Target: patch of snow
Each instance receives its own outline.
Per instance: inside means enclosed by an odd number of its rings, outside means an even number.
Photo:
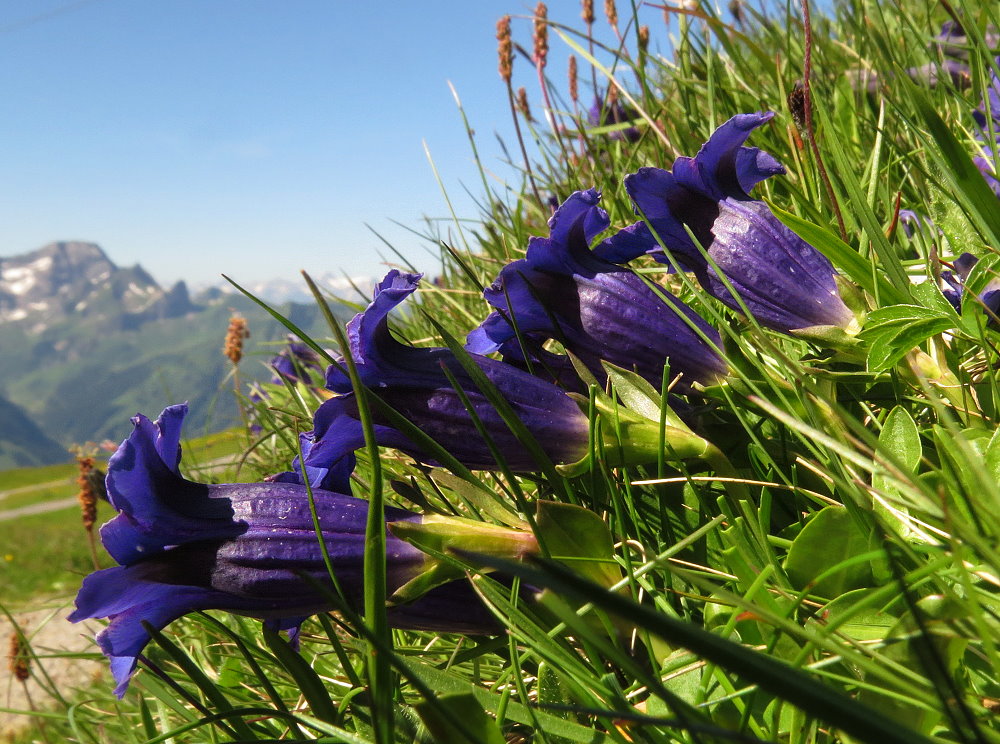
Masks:
[[[23,319],[28,315],[27,311],[22,308],[17,308],[5,316],[5,320],[12,321],[17,321]]]
[[[7,291],[18,296],[24,294],[32,288],[36,282],[36,277],[29,266],[22,267],[12,267],[4,269],[2,273],[2,279],[7,285]]]
[[[44,301],[37,302],[32,302],[28,304],[28,309],[32,311],[37,312],[47,310],[49,306],[48,302]]]
[[[33,271],[40,272],[46,272],[50,270],[53,264],[53,260],[52,256],[44,256],[37,259],[27,266]]]
[[[87,307],[87,300],[82,300],[74,307],[74,311],[79,312],[83,310]]]
[[[89,280],[94,284],[102,282],[109,278],[111,274],[110,270],[105,270],[98,275]]]

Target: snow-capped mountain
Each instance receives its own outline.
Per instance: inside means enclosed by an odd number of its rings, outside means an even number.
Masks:
[[[180,316],[198,309],[191,302],[183,281],[166,291],[139,265],[123,268],[116,266],[96,243],[69,241],[51,243],[27,254],[0,259],[0,324],[21,323],[35,332],[40,332],[55,322],[71,316],[104,319],[122,327],[135,327],[148,320]]]
[[[281,304],[289,302],[305,304],[313,303],[313,298],[303,279],[292,280],[279,278],[262,281],[245,283],[234,277],[249,293],[271,304]],[[314,279],[318,286],[330,296],[354,302],[369,302],[374,281],[371,276],[359,276],[349,277],[328,273]],[[233,285],[223,280],[206,285],[199,285],[194,289],[195,296],[202,297],[205,292],[209,296],[221,294],[233,294],[238,292]]]

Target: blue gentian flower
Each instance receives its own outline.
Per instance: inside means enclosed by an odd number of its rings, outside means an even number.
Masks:
[[[626,123],[635,120],[638,116],[637,112],[631,107],[625,105],[616,99],[612,100],[597,96],[588,112],[588,122],[595,127],[600,127]],[[637,142],[642,134],[636,126],[629,127],[608,132],[606,136],[613,140],[625,140],[629,142]]]
[[[648,166],[625,178],[625,186],[637,209],[648,221],[635,223],[600,244],[594,252],[612,262],[623,263],[645,253],[664,263],[669,263],[663,245],[682,268],[692,271],[706,290],[733,309],[742,310],[741,305],[725,285],[714,267],[719,269],[760,324],[782,332],[801,331],[817,326],[832,326],[847,329],[854,324],[854,316],[841,299],[831,261],[781,223],[764,203],[749,196],[749,191],[762,180],[786,171],[772,156],[760,150],[742,146],[751,132],[772,119],[773,112],[736,115],[717,129],[694,158],[678,157],[669,171]],[[705,249],[715,266],[704,257],[698,245]]]
[[[952,20],[943,22],[941,30],[934,38],[935,45],[946,58],[967,62],[969,58],[969,50],[973,47],[974,43],[968,36],[962,24]],[[1000,34],[995,26],[991,24],[986,27],[983,37],[987,48],[995,48],[1000,45]]]
[[[977,264],[979,259],[970,253],[963,253],[952,262],[956,272],[947,271],[941,272],[942,293],[949,302],[957,311],[961,311],[962,298],[965,292],[965,285],[973,268]],[[1000,316],[1000,279],[991,279],[978,297],[982,307],[986,313],[989,322],[995,324]]]
[[[281,384],[284,379],[292,383],[303,382],[307,384],[312,384],[313,373],[320,376],[323,372],[323,367],[319,355],[311,348],[305,344],[293,340],[290,335],[288,345],[270,360],[268,364],[275,374],[271,380],[271,384]]]
[[[985,93],[981,109],[972,112],[978,129],[977,138],[981,145],[982,154],[972,159],[995,194],[1000,198],[1000,169],[996,160],[995,153],[1000,150],[1000,81],[995,70],[991,69],[990,82]],[[1000,68],[1000,56],[995,61]]]
[[[897,216],[898,224],[908,238],[912,238],[916,234],[923,229],[936,229],[934,223],[930,218],[909,209],[900,209]]]
[[[179,474],[181,424],[188,408],[180,405],[166,408],[155,423],[140,415],[133,419],[134,430],[109,460],[107,479],[108,495],[118,514],[101,528],[101,541],[119,566],[94,572],[84,580],[69,619],[74,622],[93,617],[108,618],[111,622],[97,637],[98,644],[110,661],[118,695],[122,697],[150,636],[142,623],[160,629],[189,612],[216,609],[262,619],[276,628],[294,631],[307,616],[334,608],[315,583],[333,592],[313,525],[307,488],[294,483],[265,483],[209,485],[188,481]],[[342,493],[313,490],[315,508],[340,588],[348,605],[360,607],[363,596],[363,562],[368,502]],[[445,585],[411,604],[388,609],[390,621],[395,627],[476,633],[492,632],[496,625],[464,581]],[[387,590],[391,593],[422,572],[428,557],[407,542],[386,534]],[[386,506],[386,522],[421,520],[421,515]]]
[[[589,246],[593,239],[610,225],[607,214],[597,206],[601,194],[595,189],[573,193],[551,217],[549,238],[531,237],[525,258],[508,264],[483,295],[496,310],[468,336],[467,349],[480,354],[500,351],[515,355],[520,351],[518,332],[538,362],[537,341],[553,338],[582,360],[595,375],[603,378],[602,360],[637,372],[659,388],[665,361],[669,362],[671,375],[679,378],[679,391],[690,390],[691,383],[714,384],[727,374],[727,365],[716,350],[721,347],[721,336],[703,318],[661,286],[655,290],[634,272],[595,256]]]
[[[535,457],[515,435],[448,348],[415,348],[396,341],[388,327],[387,314],[416,290],[421,275],[390,271],[376,287],[373,302],[347,325],[350,350],[362,383],[447,450],[460,462],[472,469],[497,469],[497,463],[444,370],[453,375],[509,467],[515,471],[531,471],[539,468]],[[578,405],[556,385],[497,360],[471,353],[472,360],[490,380],[555,464],[579,461],[587,453],[589,421]],[[348,452],[364,443],[350,380],[341,368],[332,365],[327,371],[327,387],[341,395],[324,402],[316,412],[304,463],[310,478],[327,478],[327,468],[340,467]],[[414,442],[376,417],[376,439],[379,445],[397,448],[424,463],[433,458]]]

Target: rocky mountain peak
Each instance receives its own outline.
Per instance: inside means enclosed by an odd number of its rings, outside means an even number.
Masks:
[[[152,277],[140,267],[120,268],[111,261],[98,244],[81,241],[60,241],[51,243],[29,253],[0,259],[0,323],[21,322],[40,329],[69,315],[97,315],[110,318],[117,315],[145,311],[162,299],[164,292]]]

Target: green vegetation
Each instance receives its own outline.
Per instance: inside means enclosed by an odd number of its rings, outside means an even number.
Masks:
[[[76,464],[67,464],[18,469],[0,472],[1,493],[17,489],[0,499],[0,584],[5,588],[0,602],[10,611],[54,600],[67,600],[78,589],[80,581],[93,567],[86,535],[81,523],[80,509],[75,500],[65,506],[41,513],[5,518],[6,514],[15,509],[74,499],[78,491],[76,483]],[[219,479],[233,480],[232,461],[245,445],[246,435],[237,428],[184,441],[185,461],[190,467],[202,462],[206,474],[197,476],[198,480]],[[96,527],[115,514],[110,506],[100,502]],[[114,565],[102,551],[101,558],[105,566]],[[105,468],[107,463],[98,461],[98,467]]]
[[[441,250],[437,278],[393,325],[400,339],[452,348],[463,364],[477,368],[457,345],[489,312],[479,293],[509,261],[522,257],[531,236],[547,235],[548,198],[598,186],[615,230],[636,220],[620,178],[646,165],[669,166],[677,155],[693,155],[715,128],[735,114],[770,109],[779,113],[749,141],[782,161],[789,172],[758,185],[753,193],[831,260],[846,281],[842,293],[863,326],[860,333],[801,336],[771,331],[723,306],[691,278],[644,259],[635,265],[646,276],[667,284],[721,333],[730,373],[724,383],[688,395],[678,407],[687,419],[670,418],[675,399],[626,369],[610,369],[607,396],[593,385],[581,399],[592,418],[621,414],[609,437],[593,437],[589,461],[571,474],[547,464],[530,474],[468,472],[445,450],[434,457],[449,467],[430,467],[392,450],[362,449],[352,483],[353,494],[415,510],[531,529],[551,560],[511,561],[489,555],[435,553],[448,570],[467,572],[505,630],[490,637],[387,631],[378,587],[368,583],[365,620],[319,614],[305,624],[301,655],[256,621],[220,612],[195,613],[157,633],[123,703],[98,688],[57,727],[75,741],[531,742],[872,744],[1000,742],[1000,554],[997,332],[985,308],[1000,252],[1000,206],[971,156],[998,153],[976,142],[972,115],[997,69],[985,38],[1000,19],[987,4],[845,0],[812,22],[811,122],[805,121],[796,84],[805,74],[806,35],[798,12],[764,15],[738,2],[739,19],[719,18],[708,2],[670,17],[676,43],[661,57],[621,12],[621,46],[594,59],[598,89],[613,83],[634,110],[630,122],[597,128],[585,123],[587,97],[571,101],[557,82],[543,82],[551,119],[521,117],[521,128],[539,149],[530,165],[513,158],[520,179],[491,191],[484,170],[481,223],[455,221],[448,239],[427,235]],[[244,476],[286,471],[323,395],[313,388],[272,386],[257,408],[260,425]],[[624,468],[602,444],[628,434],[626,410],[663,428],[691,426],[713,446],[704,457],[681,460],[666,446],[655,462]],[[968,68],[957,79],[918,72],[945,60],[932,39],[952,12],[962,15]],[[979,257],[956,308],[940,290],[964,250]],[[550,26],[550,48],[591,61],[590,40],[561,26]],[[552,502],[582,506],[599,527],[552,518]],[[485,566],[545,591],[529,600],[493,578]],[[934,219],[910,238],[899,224],[900,206]],[[491,402],[523,443],[530,439],[494,397]],[[606,136],[633,124],[641,131],[636,142]],[[407,434],[433,452],[424,434]]]

